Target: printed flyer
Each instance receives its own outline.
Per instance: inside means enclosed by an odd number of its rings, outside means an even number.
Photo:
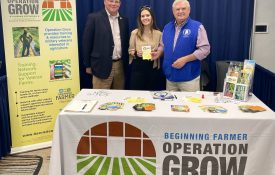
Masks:
[[[70,102],[79,91],[79,69],[78,56],[77,35],[76,6],[75,1],[69,0],[55,0],[1,0],[2,20],[4,28],[3,29],[6,65],[8,84],[9,101],[12,143],[12,152],[19,152],[49,146],[52,138],[53,127],[57,116],[61,109],[69,102]]]

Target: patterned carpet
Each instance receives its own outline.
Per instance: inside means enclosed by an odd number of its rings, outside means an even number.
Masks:
[[[3,175],[14,175],[12,174],[21,175],[46,175],[48,174],[48,170],[50,157],[50,148],[45,148],[47,149],[36,150],[34,151],[17,154],[12,155],[4,157],[1,161],[0,159],[0,174]]]

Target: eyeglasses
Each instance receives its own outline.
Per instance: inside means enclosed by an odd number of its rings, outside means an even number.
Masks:
[[[147,10],[151,10],[150,6],[146,5],[145,5],[141,7],[140,10],[140,11]]]

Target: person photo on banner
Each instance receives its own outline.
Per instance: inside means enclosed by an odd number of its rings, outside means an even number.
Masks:
[[[155,16],[152,10],[149,6],[144,6],[140,8],[139,13],[137,19],[137,28],[132,31],[131,33],[129,45],[129,64],[132,65],[130,81],[130,89],[135,90],[155,90],[158,83],[159,78],[160,60],[158,57],[153,59],[151,55],[152,51],[156,51],[160,42],[162,34],[158,28],[156,24]]]
[[[33,39],[31,35],[29,34],[28,33],[26,29],[25,28],[23,33],[19,38],[23,45],[22,54],[21,53],[22,57],[24,57],[29,56],[30,54],[30,45]]]
[[[162,67],[166,78],[166,89],[172,91],[200,91],[200,85],[201,61],[210,53],[210,46],[205,28],[201,23],[190,18],[189,15],[191,10],[189,2],[186,0],[175,0],[172,5],[172,9],[175,20],[172,21],[165,25],[163,31],[162,40],[157,52],[153,53],[153,58],[157,58],[164,52],[164,58]]]
[[[129,39],[129,25],[128,18],[121,15],[118,11],[121,5],[121,0],[103,0],[105,8],[98,12],[92,13],[88,16],[83,36],[83,55],[84,65],[86,69],[86,73],[92,75],[92,83],[94,89],[124,89],[125,83],[125,78],[126,66],[128,66],[128,61],[129,57],[128,53]]]

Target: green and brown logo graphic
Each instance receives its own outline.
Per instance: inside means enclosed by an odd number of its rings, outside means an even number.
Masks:
[[[77,172],[80,174],[107,175],[132,175],[136,174],[141,175],[156,175],[156,152],[153,143],[149,137],[142,131],[134,126],[126,123],[120,122],[107,122],[95,126],[85,132],[81,138],[78,145],[77,150]]]
[[[42,9],[43,21],[72,21],[72,8],[71,4],[69,0],[44,0],[42,5]]]

